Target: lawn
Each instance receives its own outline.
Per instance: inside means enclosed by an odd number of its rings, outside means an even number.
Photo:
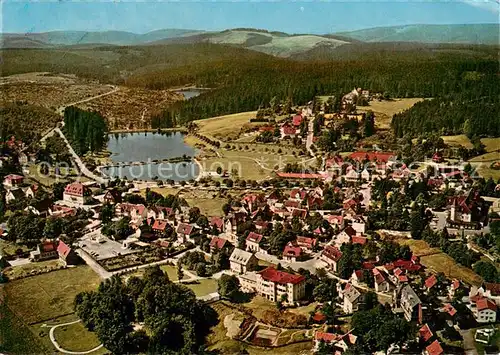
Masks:
[[[413,106],[414,104],[423,100],[422,98],[407,98],[405,99],[396,99],[389,101],[370,101],[369,106],[357,106],[357,111],[361,112],[365,112],[370,110],[375,113],[375,122],[377,127],[381,129],[389,129],[392,118],[394,114],[398,113],[407,109]]]
[[[470,284],[476,285],[480,285],[482,281],[481,277],[472,270],[458,264],[449,256],[444,253],[435,254],[421,257],[421,264],[428,268],[433,270],[438,273],[440,272],[444,273],[447,278],[454,278],[465,281]]]
[[[73,312],[73,302],[76,295],[82,291],[91,290],[95,290],[100,282],[98,275],[88,266],[80,266],[72,268],[64,269],[19,280],[8,282],[5,286],[6,299],[11,310],[27,324],[36,323],[62,316]]]
[[[8,268],[4,270],[9,279],[13,279],[21,277],[30,275],[31,273],[44,272],[53,269],[59,268],[63,264],[57,259],[55,260],[49,260],[38,262],[30,262],[30,263],[12,267],[8,267]]]
[[[215,280],[210,278],[208,279],[203,279],[196,281],[191,282],[193,283],[183,283],[183,285],[193,290],[196,296],[199,297],[205,296],[212,293],[217,292],[217,284],[218,284],[217,280]]]
[[[468,149],[472,149],[473,147],[472,143],[466,135],[462,134],[462,135],[447,136],[443,136],[441,137],[445,143],[446,144],[452,146],[462,146]]]
[[[227,202],[227,199],[219,198],[185,198],[190,207],[197,207],[200,209],[201,213],[205,215],[210,217],[215,216],[223,216],[222,206]]]
[[[246,124],[250,124],[249,120],[256,117],[256,111],[252,111],[248,112],[243,112],[229,115],[221,116],[200,120],[194,121],[199,127],[199,133],[209,136],[216,137],[221,137],[226,138],[230,136],[234,136],[236,133],[235,139],[239,134],[239,130],[242,126]]]
[[[274,147],[269,147],[267,153],[265,150],[261,151],[233,150],[221,150],[223,158],[214,157],[201,160],[202,165],[206,171],[215,171],[219,165],[224,169],[229,171],[238,170],[238,177],[244,179],[257,180],[261,180],[272,176],[275,167],[283,168],[287,163],[303,163],[307,166],[315,164],[315,160],[308,157],[297,157],[290,155],[278,153]]]
[[[441,253],[441,251],[440,250],[436,248],[430,247],[428,243],[423,240],[405,239],[398,239],[397,242],[401,245],[408,245],[414,255],[421,256],[431,255],[434,254]]]
[[[39,343],[34,335],[30,331],[29,327],[7,307],[7,303],[0,303],[0,353],[23,354],[48,354],[50,353],[47,347]]]
[[[21,249],[22,252],[25,252],[30,250],[31,249],[23,245],[19,245],[2,239],[0,239],[0,255],[10,256],[16,254],[16,250]]]
[[[100,341],[97,338],[96,334],[87,330],[83,324],[80,322],[73,324],[59,327],[54,330],[54,335],[57,341],[62,348],[71,351],[87,351],[92,349],[100,345]]]
[[[492,169],[491,166],[492,163],[500,161],[500,138],[484,138],[480,140],[486,147],[487,153],[473,158],[469,161],[472,162],[481,163],[476,167],[479,175],[487,179],[491,177],[495,180],[500,179],[500,170]]]

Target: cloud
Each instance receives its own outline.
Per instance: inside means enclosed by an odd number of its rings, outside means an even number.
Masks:
[[[483,9],[493,13],[498,14],[500,13],[500,0],[460,0],[463,2],[469,5]]]

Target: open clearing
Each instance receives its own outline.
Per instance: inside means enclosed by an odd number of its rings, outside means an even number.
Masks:
[[[11,310],[26,323],[36,323],[62,316],[73,312],[73,302],[76,295],[82,291],[95,290],[100,282],[98,275],[88,266],[78,266],[22,279],[7,283],[4,287],[6,295],[6,301]]]
[[[30,275],[30,274],[38,272],[42,272],[60,267],[62,264],[58,258],[54,260],[49,260],[37,262],[31,262],[27,264],[9,267],[4,270],[5,275],[10,279],[26,276]]]
[[[450,146],[454,146],[459,147],[457,146],[462,146],[468,149],[472,149],[474,147],[473,146],[470,140],[466,135],[462,134],[463,135],[445,136],[441,136],[442,140],[443,139],[444,143]]]
[[[375,100],[369,102],[369,106],[357,106],[357,111],[361,112],[365,112],[370,110],[375,113],[375,123],[377,128],[382,129],[389,129],[392,118],[394,114],[401,112],[413,106],[414,104],[424,100],[421,98],[408,98],[404,99],[394,99],[390,101],[379,101]]]
[[[252,118],[255,118],[257,111],[250,111],[248,112],[243,112],[235,114],[220,116],[215,117],[201,120],[193,121],[198,125],[199,129],[199,133],[205,135],[210,136],[215,138],[219,138],[219,137],[227,139],[227,137],[235,134],[239,134],[239,130],[242,126],[246,124],[250,124],[249,120]]]
[[[206,278],[208,279],[203,279],[187,283],[183,283],[183,285],[193,290],[196,296],[199,297],[205,296],[212,293],[217,292],[217,284],[218,284],[217,280],[212,279],[210,278]]]
[[[430,247],[427,242],[420,240],[406,239],[401,238],[397,239],[391,239],[401,245],[409,245],[411,250],[415,255],[420,256],[421,264],[437,273],[442,272],[449,278],[456,278],[474,285],[480,285],[482,282],[482,278],[471,269],[460,265],[452,258],[438,249]]]
[[[441,272],[448,278],[456,278],[464,281],[473,285],[479,286],[482,282],[482,278],[472,270],[456,263],[451,257],[446,254],[441,252],[441,253],[421,257],[421,263],[426,267],[438,273]]]
[[[484,138],[480,140],[486,147],[487,153],[473,158],[468,161],[475,163],[481,163],[476,167],[479,175],[487,179],[491,177],[496,181],[500,178],[500,170],[491,168],[491,165],[496,162],[500,162],[500,138]]]

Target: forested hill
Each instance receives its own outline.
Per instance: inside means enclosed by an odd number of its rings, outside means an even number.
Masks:
[[[478,79],[462,91],[441,96],[433,99],[420,102],[404,112],[395,115],[392,121],[392,127],[397,137],[407,135],[411,137],[430,132],[438,132],[442,135],[466,134],[470,138],[474,136],[483,136],[500,137],[500,105],[498,100],[500,96],[500,89],[498,80]]]

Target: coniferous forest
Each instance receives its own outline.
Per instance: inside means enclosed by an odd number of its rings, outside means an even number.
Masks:
[[[95,152],[104,148],[107,142],[107,132],[108,130],[106,121],[101,115],[96,112],[91,112],[80,109],[76,107],[70,106],[64,110],[64,131],[73,148],[77,154],[82,155],[88,152]]]

